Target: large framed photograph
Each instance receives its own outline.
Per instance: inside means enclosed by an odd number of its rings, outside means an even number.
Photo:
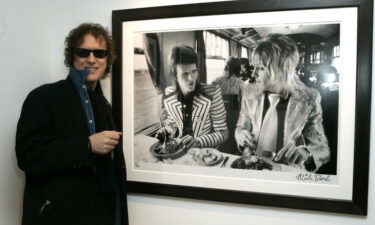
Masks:
[[[116,122],[122,126],[123,135],[122,145],[126,162],[128,191],[207,200],[363,215],[367,215],[371,83],[373,0],[320,0],[304,1],[274,0],[270,1],[235,1],[121,10],[113,11],[112,18],[117,60],[113,68],[112,83],[112,101]]]

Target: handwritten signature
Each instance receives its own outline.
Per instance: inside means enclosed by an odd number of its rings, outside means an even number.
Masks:
[[[301,173],[296,176],[296,178],[297,180],[302,181],[319,182],[331,182],[330,175],[313,174],[309,173]]]

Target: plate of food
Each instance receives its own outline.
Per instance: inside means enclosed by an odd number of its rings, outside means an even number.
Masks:
[[[198,165],[207,166],[212,166],[217,164],[221,162],[223,158],[222,154],[218,150],[211,148],[193,148],[189,150],[189,152],[192,156],[194,160],[195,161],[196,161]]]
[[[178,140],[173,138],[172,138],[170,139],[169,139],[165,142],[158,142],[154,144],[150,147],[150,151],[152,155],[158,158],[166,158],[175,159],[180,157],[186,153],[186,149],[185,148],[182,144],[178,144]]]
[[[241,157],[233,161],[232,165],[231,163],[231,168],[240,169],[260,170],[272,170],[273,168],[274,167],[261,158],[255,155],[250,155],[252,156]]]

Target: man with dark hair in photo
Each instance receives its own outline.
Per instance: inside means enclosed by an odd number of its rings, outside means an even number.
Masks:
[[[128,225],[125,185],[126,174],[124,158],[120,141],[121,132],[117,131],[112,114],[110,105],[104,97],[99,80],[106,77],[110,71],[115,57],[112,38],[107,29],[98,24],[85,23],[71,30],[65,41],[65,64],[69,69],[69,73],[66,79],[54,83],[42,85],[30,92],[23,105],[17,128],[16,141],[16,154],[19,167],[25,172],[26,177],[24,197],[22,225],[28,225]]]
[[[197,67],[198,57],[194,49],[189,46],[184,45],[174,47],[171,52],[170,57],[170,62],[171,74],[174,79],[174,85],[166,88],[166,96],[163,103],[167,117],[162,123],[162,128],[157,132],[156,137],[163,142],[167,138],[178,138],[180,143],[188,149],[196,147],[204,148],[209,147],[214,148],[219,146],[228,139],[228,130],[226,122],[226,113],[221,94],[220,88],[215,85],[211,85],[201,84],[199,80],[199,73]]]
[[[255,82],[255,78],[252,75],[254,68],[252,65],[250,65],[249,59],[245,58],[240,58],[240,76],[244,83],[247,84],[253,83]]]
[[[243,88],[245,84],[244,83],[240,78],[240,63],[239,59],[233,57],[229,57],[226,63],[223,73],[223,75],[215,79],[212,83],[212,84],[219,85],[220,89],[221,89],[222,95],[231,95],[235,94],[240,96]]]
[[[255,68],[253,74],[256,80],[255,85],[248,85],[242,100],[241,110],[235,133],[237,144],[243,148],[245,152],[253,152],[260,157],[269,156],[276,162],[282,163],[313,172],[330,160],[330,153],[322,122],[321,96],[317,90],[305,86],[297,77],[296,70],[299,60],[299,54],[295,42],[287,36],[279,34],[271,34],[258,43],[252,54],[252,62]]]

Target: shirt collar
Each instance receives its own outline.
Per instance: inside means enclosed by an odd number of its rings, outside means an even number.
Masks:
[[[268,95],[273,94],[279,95],[281,101],[283,98],[284,100],[289,99],[290,95],[289,93],[286,97],[283,97],[282,95],[272,92],[268,91],[264,91],[265,97],[268,98]]]
[[[201,94],[201,86],[199,82],[196,82],[196,85],[194,91],[189,93],[188,96],[185,97],[183,94],[182,90],[181,90],[180,86],[176,80],[175,82],[175,93],[177,94],[177,98],[179,102],[186,100],[184,99],[192,98]]]
[[[88,75],[90,72],[90,70],[79,70],[75,68],[71,67],[70,68],[69,73],[69,77],[77,88],[81,88],[82,86],[86,84],[86,79]]]
[[[85,85],[86,85],[86,81],[87,77],[90,72],[90,70],[79,70],[75,68],[71,67],[70,67],[68,76],[73,83],[75,87],[79,90]],[[103,93],[100,82],[98,81],[95,88],[94,92],[99,94],[103,94]],[[88,88],[87,90],[89,90]]]

